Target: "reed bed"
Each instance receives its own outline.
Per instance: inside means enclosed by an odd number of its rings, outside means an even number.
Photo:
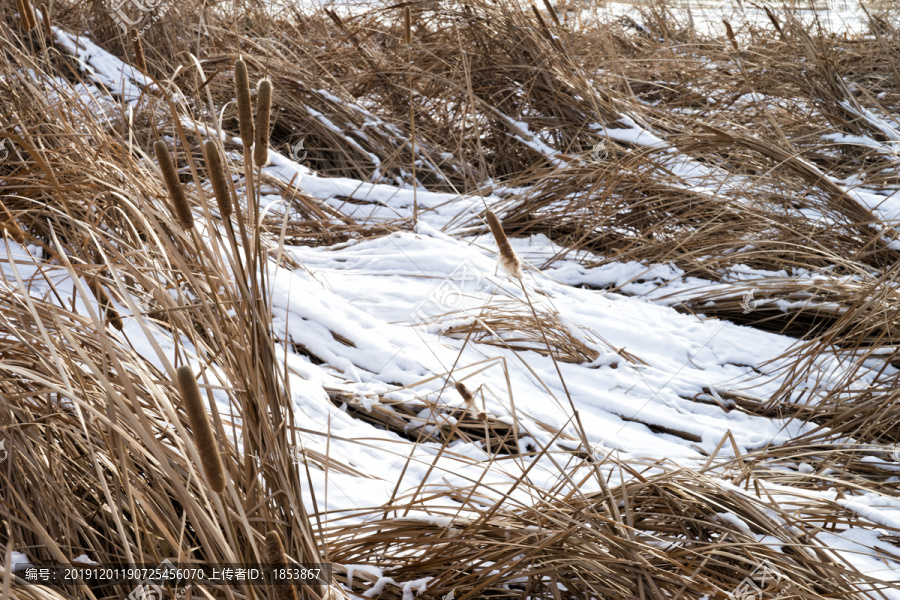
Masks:
[[[0,427],[16,455],[0,466],[0,547],[25,551],[35,563],[65,562],[87,550],[100,563],[196,562],[333,561],[337,578],[326,591],[302,590],[304,600],[372,594],[399,599],[411,592],[349,565],[378,565],[395,583],[429,578],[427,594],[474,598],[705,598],[728,594],[765,562],[780,575],[768,593],[786,598],[881,598],[879,583],[830,552],[822,537],[854,527],[880,531],[879,557],[897,567],[900,531],[805,490],[897,495],[898,485],[876,461],[900,441],[896,311],[898,225],[853,194],[860,183],[886,198],[900,186],[889,115],[900,112],[896,12],[871,13],[869,34],[846,40],[806,27],[790,9],[767,9],[771,26],[728,26],[721,37],[702,36],[661,1],[645,4],[640,23],[624,18],[597,27],[589,13],[572,22],[543,7],[477,0],[302,11],[293,5],[179,3],[139,36],[123,34],[101,1],[34,4],[19,0],[0,6],[0,135],[10,153],[0,163],[3,243],[27,244],[33,256],[5,260],[0,283]],[[504,220],[461,215],[455,224],[497,237],[509,285],[526,287],[530,275],[504,239],[545,234],[588,269],[615,261],[673,265],[705,286],[689,291],[670,282],[679,309],[791,335],[800,342],[771,366],[785,376],[782,390],[764,399],[733,389],[710,393],[742,411],[811,423],[813,430],[792,442],[731,459],[712,456],[705,470],[598,456],[548,424],[545,430],[574,448],[530,446],[514,418],[428,404],[378,402],[371,411],[356,397],[331,393],[353,416],[445,453],[452,441],[478,442],[490,457],[484,466],[549,457],[560,465],[559,485],[547,490],[523,475],[515,482],[531,499],[478,486],[395,497],[390,504],[362,509],[352,526],[316,506],[301,471],[372,477],[335,456],[308,450],[299,469],[292,450],[312,431],[296,421],[284,353],[295,351],[271,330],[270,265],[300,269],[284,245],[328,246],[413,228],[412,217],[367,224],[261,172],[272,150],[284,152],[303,139],[306,165],[320,174],[459,194],[502,196]],[[443,335],[583,365],[610,351],[636,366],[644,360],[596,340],[585,341],[538,301],[502,297],[486,304],[478,318],[448,325]],[[91,40],[154,79],[131,106],[118,97],[90,98],[76,87],[92,77],[49,27],[89,33]],[[24,584],[6,568],[0,578],[4,598],[69,598],[71,591]],[[292,592],[242,587],[194,589],[194,597],[283,598]],[[815,386],[823,355],[854,364],[840,385]],[[274,187],[285,198],[285,215],[259,215],[262,187]],[[131,586],[77,589],[84,598],[128,597]],[[164,330],[171,345],[137,348],[134,335]],[[790,486],[778,503],[767,502],[765,484]],[[881,370],[867,388],[853,382],[874,363]],[[584,496],[577,483],[595,479],[604,492]],[[774,276],[735,280],[741,267]],[[30,293],[37,283],[49,290],[45,298]],[[751,290],[757,302],[752,312],[743,303]]]
[[[826,503],[784,498],[783,509],[774,511],[735,489],[753,485],[753,473],[740,469],[729,484],[685,470],[638,478],[631,483],[609,489],[609,497],[540,492],[542,500],[524,508],[511,499],[500,509],[475,488],[458,490],[434,499],[440,503],[426,518],[402,517],[410,507],[402,504],[390,507],[398,516],[379,520],[354,529],[337,527],[329,533],[340,540],[339,563],[371,563],[365,556],[372,551],[398,566],[391,575],[433,576],[430,588],[439,595],[454,591],[460,598],[491,597],[554,596],[554,587],[576,597],[585,594],[608,598],[633,598],[643,592],[646,597],[701,596],[715,597],[729,594],[764,561],[770,574],[759,592],[766,597],[809,598],[835,594],[848,598],[864,598],[867,594],[845,579],[850,573],[843,564],[832,561],[816,540],[816,532],[841,529],[858,518]],[[363,574],[353,577],[353,589],[366,590],[374,582]],[[772,546],[756,544],[753,532],[768,532]],[[720,518],[724,510],[738,516],[737,520]]]

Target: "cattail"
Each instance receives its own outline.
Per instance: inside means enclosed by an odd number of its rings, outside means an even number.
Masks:
[[[259,83],[258,87],[256,125],[256,137],[253,156],[254,164],[258,167],[264,167],[268,162],[268,146],[269,128],[272,99],[272,85],[270,81],[266,79],[262,79]]]
[[[132,29],[131,31],[133,54],[134,52],[136,66],[142,73],[147,74],[148,72],[143,48],[140,36],[138,35],[136,30]]]
[[[46,1],[41,4],[42,19],[42,23],[45,36],[48,43],[53,39],[53,35],[51,26],[50,21],[49,9],[49,5]]]
[[[463,399],[467,410],[473,417],[477,416],[477,412],[475,406],[475,401],[472,394],[462,382],[458,382],[454,385],[457,391]]]
[[[780,37],[784,40],[784,35],[779,23],[776,17],[772,12],[767,6],[763,6],[768,18],[773,25]]]
[[[27,31],[32,30],[36,25],[36,18],[34,14],[29,0],[16,0],[17,10],[24,25]]]
[[[249,77],[246,63],[241,59],[237,59],[234,64],[235,78],[235,91],[238,111],[240,135],[245,149],[249,149],[252,145],[254,141],[254,130],[250,92]]]
[[[154,143],[154,149],[158,158],[164,181],[172,202],[172,213],[183,229],[188,230],[193,227],[193,215],[186,198],[174,164],[169,154],[166,144],[159,140]]]
[[[119,314],[116,310],[111,300],[97,277],[92,277],[89,282],[89,288],[94,296],[100,308],[105,312],[107,321],[115,328],[121,332],[123,329],[123,322]]]
[[[279,534],[276,531],[272,530],[267,532],[266,537],[266,544],[267,558],[268,562],[274,565],[277,564],[285,564],[286,562],[285,554],[283,544]]]
[[[205,404],[202,399],[199,387],[190,366],[184,365],[177,369],[177,386],[187,414],[203,470],[210,488],[217,493],[221,493],[225,487],[225,481],[223,467],[217,444],[208,417]]]
[[[222,218],[227,220],[233,214],[233,204],[221,156],[215,142],[211,140],[207,140],[204,145],[206,157],[207,170],[218,205],[220,213]]]
[[[412,24],[411,9],[408,4],[404,9],[404,43],[407,45],[411,43],[412,37],[411,26]]]
[[[266,533],[266,547],[267,559],[271,566],[282,565],[287,563],[281,538],[277,532],[273,530]],[[296,592],[293,586],[289,584],[275,585],[275,597],[279,600],[297,600]]]
[[[25,16],[25,11],[22,0],[15,0],[16,12],[19,14],[20,18],[27,29],[27,19]]]
[[[727,20],[723,19],[722,21],[725,26],[726,30],[726,34],[732,46],[733,50],[738,51],[738,47],[733,30],[730,24]]]
[[[554,8],[551,4],[549,0],[543,0],[545,8],[557,27],[561,27],[561,24]]]
[[[19,244],[23,246],[25,245],[27,239],[25,233],[16,221],[4,204],[0,203],[4,218],[3,228],[10,237]]]
[[[512,248],[499,220],[492,211],[486,210],[486,216],[489,226],[498,246],[500,267],[509,277],[522,279],[523,275],[521,268],[521,263],[518,257]]]
[[[34,29],[37,25],[36,13],[35,12],[31,0],[22,0],[25,11],[26,17],[28,20],[28,26],[29,30]]]

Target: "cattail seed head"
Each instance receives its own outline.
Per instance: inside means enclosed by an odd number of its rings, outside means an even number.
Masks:
[[[270,80],[264,79],[259,82],[258,88],[257,103],[256,136],[253,155],[254,163],[257,167],[264,167],[268,162],[268,147],[269,129],[272,99],[272,86]]]
[[[53,39],[52,26],[51,28],[49,8],[48,2],[44,1],[41,6],[42,18],[42,23],[45,36],[48,43]]]
[[[472,416],[477,418],[477,411],[475,405],[475,400],[472,394],[462,382],[458,382],[454,385],[457,391],[463,399],[464,401],[467,412]]]
[[[409,5],[404,7],[404,43],[408,45],[411,43],[412,37],[411,26],[412,24],[411,9]]]
[[[227,220],[233,214],[233,204],[229,187],[225,172],[224,165],[217,144],[211,140],[207,140],[204,146],[206,157],[207,170],[218,205],[220,213],[222,218]]]
[[[25,12],[29,23],[28,26],[29,30],[34,29],[37,25],[36,13],[35,12],[31,0],[22,0],[25,8]]]
[[[462,382],[456,382],[455,387],[458,392],[463,399],[467,407],[468,408],[474,405],[474,398],[472,394]]]
[[[25,15],[25,11],[24,6],[22,0],[15,0],[16,11],[19,15],[20,19],[26,30],[28,29],[28,21]]]
[[[0,209],[2,209],[4,223],[3,221],[2,227],[11,238],[19,244],[23,246],[25,245],[27,237],[22,229],[15,220],[13,216],[9,211],[4,204],[0,203]]]
[[[108,295],[101,285],[100,280],[96,277],[92,277],[89,282],[89,287],[97,302],[101,309],[105,312],[107,321],[117,330],[122,331],[124,325],[120,316]]]
[[[36,19],[31,5],[30,0],[16,0],[17,10],[18,11],[23,24],[28,32],[36,26]]]
[[[224,471],[216,440],[212,431],[205,404],[202,399],[199,387],[190,366],[184,365],[177,369],[176,376],[176,383],[187,414],[203,470],[210,488],[216,493],[221,493],[225,487]]]
[[[141,39],[136,30],[132,29],[131,31],[132,43],[132,47],[135,59],[135,64],[141,73],[147,74],[147,67]]]
[[[267,532],[266,537],[266,549],[268,562],[272,564],[283,564],[286,562],[283,544],[279,534],[276,531],[272,530]]]
[[[240,136],[245,149],[249,149],[252,145],[254,141],[254,130],[250,90],[249,77],[246,63],[240,58],[234,62],[235,82],[235,90],[238,112]]]
[[[726,34],[729,40],[734,51],[738,51],[739,49],[731,24],[727,20],[723,19],[722,21],[726,29]]]
[[[279,534],[273,530],[266,533],[266,548],[267,560],[270,565],[285,565],[287,562],[282,541]],[[297,600],[296,592],[293,586],[289,584],[275,585],[275,596],[277,600]]]
[[[551,4],[549,0],[543,0],[545,8],[557,27],[561,27],[561,24],[554,8]]]
[[[517,278],[521,279],[523,276],[520,260],[512,248],[499,220],[492,211],[486,210],[486,216],[489,226],[497,244],[499,252],[499,261],[501,269],[511,278]]]
[[[154,149],[158,158],[164,181],[172,203],[172,213],[183,229],[188,230],[193,227],[193,215],[186,198],[174,164],[171,158],[166,144],[159,140],[154,143]]]
[[[783,39],[784,35],[781,27],[776,17],[772,12],[767,6],[763,6],[768,18],[773,25],[777,32]]]

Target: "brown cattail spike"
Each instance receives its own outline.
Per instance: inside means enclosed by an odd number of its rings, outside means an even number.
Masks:
[[[122,331],[124,324],[119,314],[116,310],[111,300],[106,292],[103,288],[98,278],[94,277],[89,282],[89,287],[97,302],[101,309],[105,312],[107,321],[117,330]]]
[[[172,203],[173,214],[182,228],[189,231],[193,226],[193,215],[186,198],[174,164],[169,154],[166,144],[162,141],[156,141],[153,146],[158,158],[164,181]]]
[[[784,42],[784,35],[779,23],[776,17],[772,12],[767,6],[763,6],[768,18],[773,25],[779,35]]]
[[[557,27],[561,27],[561,24],[554,8],[551,4],[549,0],[543,0],[545,8]]]
[[[209,421],[205,404],[202,399],[199,387],[190,366],[184,365],[177,369],[177,386],[186,411],[200,459],[202,468],[211,489],[216,493],[221,493],[225,487],[225,481],[223,467],[217,444]]]
[[[24,232],[15,220],[12,214],[8,210],[4,204],[0,203],[0,209],[2,209],[3,222],[2,227],[11,238],[19,244],[24,246],[27,238]]]
[[[411,8],[408,4],[404,9],[404,43],[408,45],[411,43],[412,37],[411,27],[412,25]]]
[[[499,261],[501,269],[511,278],[517,278],[521,279],[523,275],[519,258],[513,250],[499,220],[492,211],[486,210],[486,216],[489,226],[497,244],[500,256]]]
[[[463,399],[464,401],[467,412],[472,416],[477,418],[477,411],[475,405],[475,401],[474,397],[464,384],[462,382],[458,382],[454,385],[457,391]]]
[[[41,4],[42,19],[42,23],[45,36],[48,44],[53,40],[52,26],[51,26],[49,8],[49,3],[45,1]]]
[[[31,5],[30,0],[16,0],[17,11],[18,11],[22,22],[28,32],[36,26],[36,19]]]
[[[235,78],[235,91],[238,111],[239,125],[241,139],[245,149],[249,149],[252,145],[254,141],[254,130],[248,71],[246,63],[241,59],[237,59],[234,64]]]
[[[463,399],[467,407],[467,408],[474,405],[474,398],[472,394],[462,382],[456,382],[455,387],[458,392]]]
[[[733,30],[730,24],[727,20],[723,19],[722,21],[726,29],[726,34],[729,40],[734,51],[738,51],[739,48],[737,43],[735,37]]]
[[[145,74],[148,73],[141,39],[136,30],[132,29],[131,32],[133,53],[135,57],[135,64],[140,71]]]
[[[256,136],[253,155],[254,163],[257,167],[264,167],[268,162],[268,148],[269,128],[272,100],[272,83],[268,80],[263,78],[258,85],[256,127]]]
[[[35,14],[34,8],[30,0],[23,0],[23,6],[24,4],[26,14],[29,21],[29,29],[34,29],[37,25],[36,12]]]
[[[267,559],[269,563],[276,564],[283,564],[286,562],[283,544],[279,534],[275,530],[267,532],[266,537],[266,543]]]
[[[222,219],[227,219],[233,214],[233,204],[223,163],[218,147],[214,141],[208,140],[204,146],[206,157],[207,170],[218,205],[220,213]]]
[[[267,560],[270,566],[283,565],[287,563],[283,545],[279,534],[273,530],[266,533],[266,548]],[[289,584],[275,585],[275,598],[278,600],[297,600],[296,592],[293,586]]]
[[[23,0],[15,0],[16,10],[19,16],[21,22],[24,26],[27,32],[28,28],[28,20],[25,14],[25,10]]]

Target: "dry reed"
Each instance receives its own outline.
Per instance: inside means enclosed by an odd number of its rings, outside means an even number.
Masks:
[[[102,562],[154,562],[173,554],[202,561],[258,560],[260,533],[277,522],[292,556],[314,556],[321,545],[337,563],[373,563],[372,554],[387,556],[396,582],[432,576],[428,593],[497,598],[558,598],[561,588],[576,597],[700,598],[727,595],[764,559],[797,585],[787,596],[861,598],[885,585],[852,564],[835,564],[819,533],[877,531],[879,562],[896,569],[897,531],[806,490],[837,489],[840,495],[898,495],[896,478],[878,461],[898,439],[896,248],[890,223],[851,198],[842,182],[855,181],[888,197],[899,179],[873,115],[898,113],[896,30],[836,41],[766,7],[772,26],[741,28],[746,50],[738,54],[726,38],[707,38],[660,11],[595,29],[565,24],[566,55],[561,55],[546,28],[515,3],[472,2],[416,3],[417,43],[399,47],[391,6],[338,15],[252,12],[226,17],[209,13],[216,46],[200,48],[201,79],[176,68],[197,49],[176,18],[153,25],[154,69],[179,74],[170,82],[193,103],[203,85],[221,108],[238,95],[238,118],[225,111],[223,127],[240,132],[246,152],[255,144],[246,64],[235,67],[235,85],[218,75],[236,55],[258,52],[268,36],[266,74],[279,88],[279,117],[268,134],[275,149],[298,131],[309,132],[309,164],[322,174],[390,184],[403,179],[414,154],[417,180],[429,189],[480,194],[487,183],[518,191],[505,197],[503,226],[511,236],[546,235],[588,269],[621,261],[674,267],[673,296],[660,300],[668,281],[649,274],[607,284],[622,294],[656,293],[650,300],[807,340],[785,355],[784,389],[769,397],[719,389],[694,401],[807,423],[807,437],[736,459],[714,459],[704,472],[605,458],[626,480],[605,494],[582,496],[577,486],[528,489],[533,506],[475,485],[379,507],[359,513],[361,525],[341,527],[346,514],[320,513],[321,531],[309,527],[295,465],[284,449],[291,404],[265,387],[278,371],[265,372],[250,340],[271,323],[231,307],[254,306],[235,281],[238,260],[168,232],[169,215],[145,199],[158,195],[158,176],[126,151],[127,143],[66,83],[79,63],[61,47],[62,61],[31,53],[13,31],[2,32],[0,115],[16,116],[3,129],[27,131],[33,154],[23,145],[1,164],[7,235],[58,243],[65,259],[99,245],[102,256],[85,262],[116,264],[116,297],[152,302],[153,319],[132,310],[142,326],[163,328],[213,359],[228,384],[221,390],[237,413],[213,418],[222,456],[241,456],[225,434],[233,427],[267,462],[264,470],[250,459],[230,470],[237,494],[209,502],[188,458],[187,416],[170,408],[168,379],[144,356],[88,319],[0,274],[7,292],[0,296],[0,425],[22,460],[8,460],[0,471],[5,539],[15,539],[34,562],[61,562],[82,551]],[[448,441],[476,442],[531,465],[512,428],[493,415],[477,425],[439,403],[347,400],[349,416],[450,451]],[[265,255],[277,256],[282,225],[291,244],[327,245],[408,228],[408,217],[366,223],[281,182],[265,182],[286,196],[290,214],[263,222],[259,236]],[[538,351],[579,365],[597,354],[549,317],[494,302],[471,336],[516,351]],[[574,460],[560,469],[560,480],[579,482],[596,468],[593,453],[564,437],[547,451]],[[155,91],[134,126],[136,139],[152,139],[172,114],[157,112]],[[90,3],[75,4],[53,17],[62,29],[91,21]],[[193,177],[201,141],[170,123]],[[764,499],[768,483],[798,488],[790,511]],[[45,586],[24,586],[12,577],[12,598],[69,598]],[[667,148],[647,147],[616,133],[631,123],[654,134]],[[857,365],[838,381],[816,381],[823,359]],[[332,455],[308,453],[315,467],[367,478]],[[433,511],[446,497],[446,523],[390,517],[412,510]],[[126,57],[115,32],[97,27],[94,41]],[[701,183],[673,167],[673,156],[708,174]],[[377,583],[357,570],[353,593],[363,593]],[[745,279],[747,268],[784,273],[761,281]],[[689,291],[679,284],[693,277],[719,287]],[[602,162],[587,158],[601,138],[610,152]],[[755,287],[758,306],[745,314],[742,297]],[[463,340],[473,325],[468,321],[446,333]],[[382,582],[383,598],[401,598],[404,591]],[[723,511],[742,519],[752,534],[719,516]],[[126,597],[132,590],[120,585],[109,597]],[[352,194],[347,203],[371,203],[363,194]],[[795,469],[800,459],[814,467],[811,474]],[[216,170],[206,163],[216,193]],[[40,76],[22,81],[23,68]],[[120,498],[123,512],[108,510]]]

